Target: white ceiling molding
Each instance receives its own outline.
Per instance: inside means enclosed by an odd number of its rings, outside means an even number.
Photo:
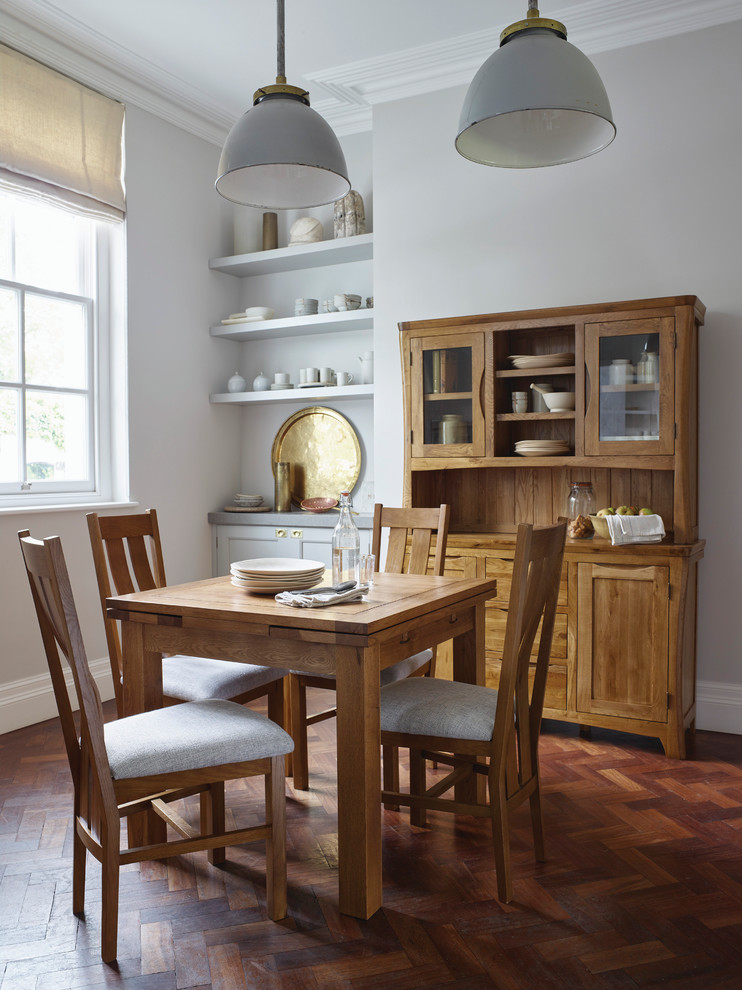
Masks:
[[[32,7],[23,0],[2,0],[0,27],[4,42],[110,96],[135,105],[219,146],[234,122],[234,112],[208,102],[197,89],[130,50],[89,29],[51,5],[39,0]],[[444,42],[423,46],[304,75],[303,79],[311,85],[312,107],[324,116],[339,135],[371,130],[373,105],[468,83],[481,64],[499,45],[499,36],[504,24],[482,32],[454,37]],[[587,0],[543,13],[566,24],[570,41],[588,54],[612,50],[742,19],[742,0]]]

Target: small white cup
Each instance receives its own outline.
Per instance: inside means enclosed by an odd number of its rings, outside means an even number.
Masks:
[[[299,384],[305,384],[307,380],[306,374],[308,369],[302,368],[299,372]]]
[[[320,378],[320,372],[318,368],[308,367],[305,370],[307,383],[314,383],[319,382]]]
[[[527,412],[528,406],[528,396],[526,392],[520,391],[514,391],[512,394],[512,404],[513,412],[518,413],[523,413]]]
[[[351,373],[344,371],[338,371],[336,374],[337,386],[343,386],[350,385],[353,380],[353,376]]]
[[[274,384],[290,384],[290,374],[286,373],[276,372],[274,375]]]
[[[329,384],[334,384],[334,377],[335,373],[333,369],[329,367],[324,367],[319,369],[319,382],[326,385]]]

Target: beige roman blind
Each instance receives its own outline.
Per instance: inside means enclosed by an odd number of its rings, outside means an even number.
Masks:
[[[20,184],[28,194],[48,199],[100,217],[122,219],[126,210],[123,174],[123,142],[124,106],[6,46],[0,45],[0,186],[17,188]]]

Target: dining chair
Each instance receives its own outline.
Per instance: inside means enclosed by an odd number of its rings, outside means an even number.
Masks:
[[[374,508],[372,536],[372,551],[375,556],[375,569],[388,573],[425,574],[428,570],[430,557],[433,552],[432,574],[439,576],[443,574],[451,506],[445,504],[432,508],[396,508],[377,503]],[[307,716],[306,693],[308,686],[335,691],[335,678],[331,675],[310,674],[293,670],[289,677],[289,701],[291,732],[295,746],[292,762],[294,788],[307,790],[309,785],[307,737],[309,726],[335,716],[337,710],[334,706]],[[428,648],[381,671],[381,685],[387,684],[399,679],[422,676],[431,672],[435,661],[435,651]],[[390,788],[396,786],[397,774],[392,754],[388,753],[384,764]],[[384,567],[380,568],[382,538],[386,535],[388,539]]]
[[[293,745],[290,735],[264,715],[230,701],[209,699],[153,710],[104,723],[100,696],[89,668],[60,538],[35,540],[26,529],[18,534],[55,694],[74,790],[72,910],[79,915],[84,913],[86,850],[101,863],[102,891],[102,961],[111,963],[117,956],[119,874],[123,865],[207,850],[212,864],[224,862],[225,846],[265,840],[267,912],[274,921],[287,914],[284,762]],[[265,787],[264,821],[246,828],[226,828],[225,781],[263,774]],[[152,810],[180,835],[132,848],[120,848],[121,819],[145,810]],[[200,796],[200,830],[196,829],[169,803],[198,792]],[[62,657],[71,670],[80,718],[77,726],[66,684]]]
[[[518,528],[498,690],[474,684],[431,678],[414,678],[382,686],[380,719],[382,745],[410,749],[409,792],[383,790],[381,799],[387,804],[410,806],[410,823],[423,828],[427,809],[491,818],[498,896],[506,903],[512,900],[509,834],[509,818],[514,809],[528,798],[537,861],[545,859],[538,758],[539,737],[564,550],[567,521],[561,517],[555,526],[541,527],[521,523]],[[488,796],[482,803],[442,797],[451,787],[469,779],[477,783],[477,775],[486,775]],[[444,778],[427,783],[427,761],[452,768]],[[534,653],[539,626],[538,647]]]
[[[106,634],[118,713],[123,714],[123,680],[122,647],[118,621],[107,616],[106,599],[112,596],[112,586],[118,595],[167,586],[165,568],[156,509],[150,509],[139,514],[101,516],[94,512],[86,514]],[[283,679],[289,671],[279,668],[210,658],[177,655],[162,658],[163,701],[167,704],[217,698],[242,704],[267,695],[269,716],[280,725],[284,724]]]

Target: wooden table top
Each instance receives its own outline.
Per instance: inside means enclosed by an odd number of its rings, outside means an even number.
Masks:
[[[245,622],[252,626],[277,626],[371,635],[391,626],[464,601],[471,605],[495,597],[497,580],[463,580],[459,578],[378,573],[366,597],[359,601],[321,608],[298,608],[277,603],[273,595],[249,593],[232,585],[230,577],[219,577],[106,599],[107,606],[117,618],[144,622],[153,621],[151,617],[172,615],[182,619]]]

